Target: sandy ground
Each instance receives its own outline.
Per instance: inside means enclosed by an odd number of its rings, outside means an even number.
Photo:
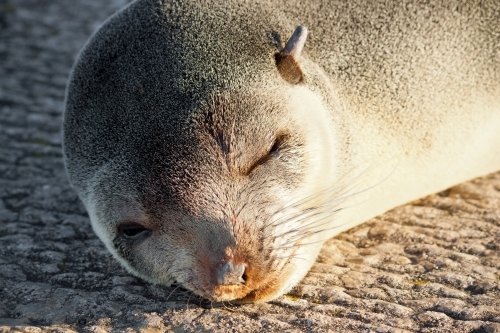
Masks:
[[[311,272],[292,292],[270,303],[239,306],[206,303],[185,290],[151,285],[131,276],[114,261],[93,233],[83,207],[70,188],[65,176],[61,156],[60,128],[65,85],[71,65],[87,38],[109,14],[126,4],[126,0],[101,1],[67,0],[0,0],[0,332],[274,332],[500,332],[500,173],[466,183],[441,193],[393,210],[329,241]]]

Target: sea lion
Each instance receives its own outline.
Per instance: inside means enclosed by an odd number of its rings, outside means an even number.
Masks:
[[[295,1],[179,1],[137,0],[107,20],[86,44],[73,69],[67,91],[63,133],[64,160],[71,183],[88,210],[93,229],[115,257],[132,273],[152,282],[167,285],[174,281],[210,300],[247,302],[271,300],[288,291],[306,275],[325,240],[393,207],[500,168],[500,2],[467,3],[455,1]]]

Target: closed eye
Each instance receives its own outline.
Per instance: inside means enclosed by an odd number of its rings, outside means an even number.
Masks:
[[[280,154],[280,150],[282,149],[284,143],[284,139],[287,138],[283,135],[281,135],[276,137],[274,142],[270,149],[252,164],[252,166],[246,171],[246,175],[248,175],[255,169],[259,166],[267,162],[269,159],[274,158],[278,158]]]
[[[273,145],[270,150],[268,154],[269,155],[273,157],[279,157],[279,154],[281,149],[283,145],[283,138],[281,137],[277,137],[279,138],[276,138]]]

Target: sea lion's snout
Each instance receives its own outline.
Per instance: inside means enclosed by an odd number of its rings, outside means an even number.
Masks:
[[[240,285],[245,283],[245,264],[241,263],[236,265],[232,260],[223,264],[217,271],[217,285]]]
[[[286,270],[286,264],[282,263],[276,258],[269,258],[270,260],[263,258],[254,257],[242,260],[235,258],[227,259],[214,267],[208,268],[205,266],[206,271],[197,271],[197,278],[201,278],[197,286],[190,286],[193,290],[207,298],[216,301],[230,301],[243,302],[261,300],[264,298],[269,298],[269,295],[274,296],[276,287],[286,280],[278,267]],[[207,275],[210,277],[204,282],[203,277]],[[205,265],[198,265],[199,268]]]
[[[211,276],[210,283],[205,284],[205,297],[218,301],[235,300],[243,297],[251,290],[248,285],[249,279],[247,267],[248,265],[245,261],[237,260],[235,258],[231,258],[222,261],[222,262],[211,270]]]

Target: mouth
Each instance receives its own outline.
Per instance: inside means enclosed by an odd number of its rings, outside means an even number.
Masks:
[[[283,288],[283,283],[280,283],[280,279],[273,279],[264,287],[260,289],[254,290],[252,291],[242,298],[236,300],[236,302],[243,304],[246,303],[263,302],[271,300],[281,295]]]
[[[203,295],[206,299],[215,302],[231,302],[237,304],[243,304],[268,301],[274,299],[280,295],[279,291],[282,289],[278,282],[279,281],[273,281],[268,285],[260,289],[250,290],[245,286],[215,286],[213,294],[207,295],[208,294]]]
[[[284,267],[282,271],[277,271],[272,273],[266,272],[261,272],[254,274],[248,276],[252,276],[244,283],[236,285],[212,285],[208,288],[193,288],[189,288],[201,296],[211,301],[218,302],[232,302],[236,304],[240,304],[270,301],[278,297],[288,290],[287,288],[290,284],[290,280],[293,280],[293,266],[286,265],[289,267]]]

